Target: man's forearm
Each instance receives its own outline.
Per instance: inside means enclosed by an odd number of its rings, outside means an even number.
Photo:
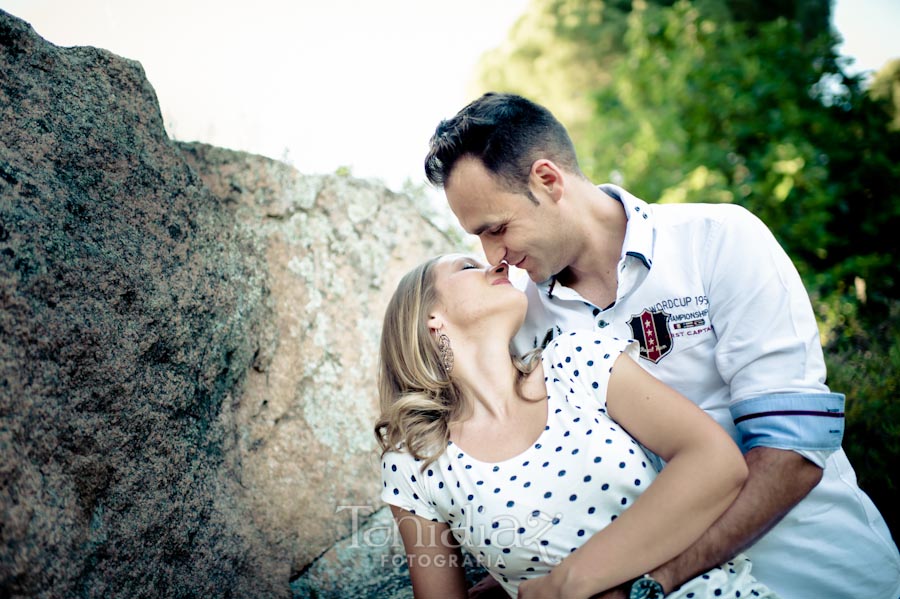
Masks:
[[[724,562],[751,545],[775,525],[818,484],[822,476],[822,469],[793,451],[759,447],[749,450],[745,457],[749,470],[749,476],[739,496],[723,515],[689,548],[680,555],[652,572],[653,577],[660,581],[668,592],[697,575]]]

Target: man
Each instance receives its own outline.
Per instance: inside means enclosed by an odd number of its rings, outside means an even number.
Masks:
[[[667,593],[693,576],[723,562],[744,549],[754,562],[754,575],[786,599],[900,598],[900,558],[884,521],[871,501],[857,486],[854,473],[840,445],[843,432],[843,397],[825,387],[825,366],[812,308],[795,268],[763,223],[741,207],[730,205],[649,205],[614,185],[595,186],[581,174],[571,140],[562,125],[544,108],[515,95],[486,94],[437,127],[426,162],[426,175],[433,184],[443,186],[451,208],[465,231],[478,236],[491,265],[503,261],[527,271],[528,317],[514,344],[519,353],[547,342],[564,331],[587,328],[640,341],[642,366],[702,407],[730,433],[744,452],[751,476],[733,506],[685,553],[648,574]]]

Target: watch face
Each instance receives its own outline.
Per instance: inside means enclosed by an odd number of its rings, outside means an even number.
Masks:
[[[663,599],[664,595],[663,589],[660,583],[648,576],[645,576],[636,580],[632,585],[630,590],[629,599]]]

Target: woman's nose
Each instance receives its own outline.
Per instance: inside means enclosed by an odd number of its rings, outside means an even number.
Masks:
[[[505,262],[501,262],[495,266],[489,268],[488,272],[492,273],[501,274],[507,271],[509,265]]]

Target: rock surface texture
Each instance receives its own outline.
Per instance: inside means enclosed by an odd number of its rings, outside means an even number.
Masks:
[[[27,24],[0,10],[0,515],[0,597],[290,597],[292,581],[353,528],[347,505],[378,507],[378,469],[371,430],[375,412],[375,368],[382,310],[398,276],[426,256],[451,249],[453,243],[422,216],[412,200],[371,183],[340,177],[307,177],[276,161],[196,144],[177,144],[166,137],[155,96],[139,64],[93,48],[58,48],[41,39]]]
[[[210,189],[237,215],[237,219],[264,241],[278,338],[265,352],[269,357],[265,369],[250,370],[235,415],[242,485],[254,491],[249,499],[257,528],[291,560],[292,573],[298,573],[339,539],[352,533],[354,512],[364,521],[372,509],[380,504],[380,461],[375,451],[372,431],[377,408],[376,371],[382,313],[399,277],[425,257],[452,249],[447,237],[427,222],[405,196],[396,195],[375,184],[346,177],[315,177],[299,175],[292,167],[274,161],[199,144],[183,144],[184,154]]]

